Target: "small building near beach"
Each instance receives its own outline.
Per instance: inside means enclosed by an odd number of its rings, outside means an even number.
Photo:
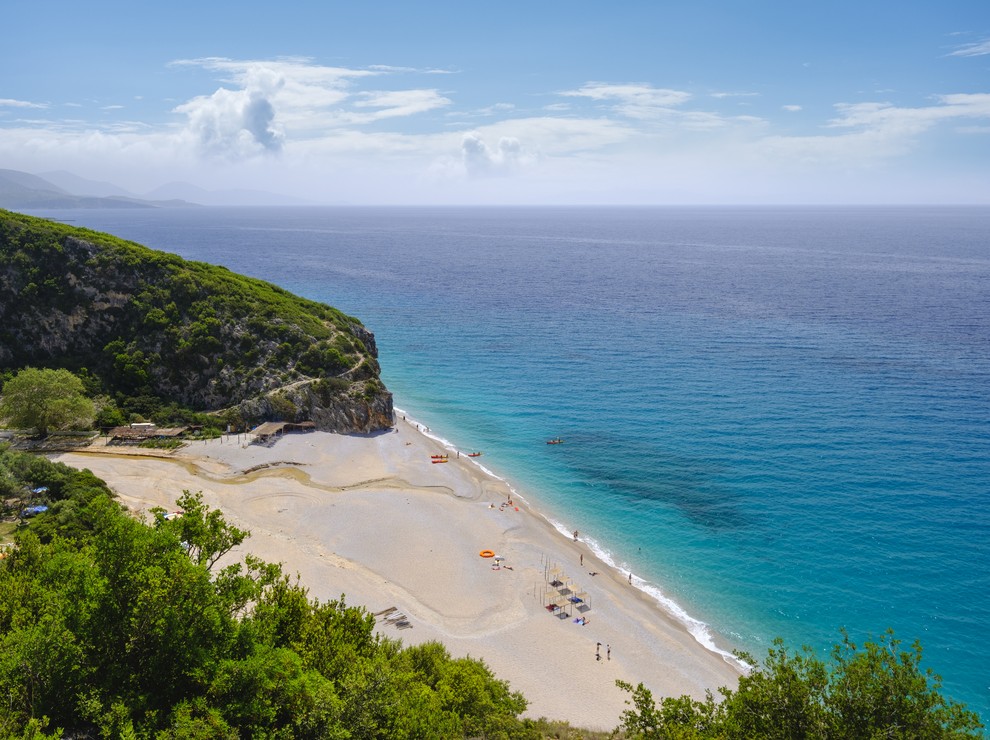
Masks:
[[[254,437],[254,442],[261,444],[272,441],[285,433],[292,432],[313,431],[317,428],[315,422],[309,421],[302,422],[265,422],[256,427],[250,432]]]
[[[115,427],[109,430],[107,434],[109,440],[107,444],[139,444],[144,441],[152,439],[172,439],[180,437],[188,431],[189,427],[161,427],[148,423],[139,423],[126,426]]]

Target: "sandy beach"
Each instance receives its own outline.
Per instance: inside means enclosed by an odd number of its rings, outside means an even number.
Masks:
[[[378,619],[379,632],[409,644],[438,639],[455,655],[480,658],[529,700],[528,716],[562,719],[587,728],[607,730],[616,727],[628,696],[615,687],[615,679],[647,684],[657,697],[686,694],[701,698],[706,690],[736,683],[739,671],[721,656],[707,650],[645,594],[627,582],[626,576],[608,568],[581,542],[564,537],[519,498],[507,505],[511,490],[464,455],[444,448],[402,419],[393,431],[367,436],[347,436],[315,432],[285,435],[269,446],[250,444],[246,435],[190,444],[173,454],[116,447],[96,447],[55,457],[63,463],[89,469],[109,483],[125,505],[142,515],[155,505],[173,509],[182,490],[201,491],[209,506],[220,508],[231,523],[252,531],[242,550],[284,565],[321,601],[341,597],[374,613],[394,609]],[[583,596],[564,616],[545,607],[560,592],[547,582],[555,580],[569,587],[562,596]],[[449,453],[448,463],[433,464],[430,455]],[[501,562],[478,555],[485,549],[499,555]]]

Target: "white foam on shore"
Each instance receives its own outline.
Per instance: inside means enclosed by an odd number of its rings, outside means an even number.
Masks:
[[[728,663],[747,673],[751,666],[734,655],[716,645],[713,632],[708,624],[693,617],[675,601],[666,595],[659,586],[633,575],[631,581],[632,585],[650,596],[669,616],[682,625],[693,638],[705,649],[720,656]],[[607,566],[628,578],[631,573],[629,568],[617,563],[611,552],[593,538],[581,537],[581,541]],[[452,453],[459,450],[452,442],[434,433],[424,424],[409,416],[407,412],[396,407],[395,411],[397,418],[400,413],[404,421],[414,426],[425,436],[437,442]],[[530,507],[534,514],[541,516],[557,531],[567,539],[572,539],[574,530],[555,519]],[[487,474],[507,485],[513,496],[525,501],[504,477],[497,474],[483,465],[475,458],[469,458],[465,454],[464,459],[476,465]]]
[[[688,632],[702,647],[720,656],[728,663],[744,671],[748,671],[751,666],[738,658],[732,653],[721,648],[716,645],[713,632],[708,624],[693,617],[675,601],[666,595],[659,586],[633,574],[631,584],[651,597],[660,607],[665,612],[684,627]],[[579,539],[592,550],[595,556],[609,567],[628,578],[631,574],[631,570],[616,562],[611,552],[605,548],[595,539],[583,536]],[[569,539],[573,539],[573,531],[562,523],[549,517],[544,518],[563,536]]]

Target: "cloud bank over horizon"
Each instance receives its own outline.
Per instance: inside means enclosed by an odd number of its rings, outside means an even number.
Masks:
[[[87,178],[112,181],[139,193],[178,179],[208,188],[257,187],[320,202],[389,203],[604,203],[989,202],[990,92],[943,81],[927,91],[867,90],[831,79],[813,96],[804,78],[812,63],[793,64],[795,79],[738,84],[730,74],[669,84],[680,75],[658,73],[578,77],[583,70],[537,71],[519,95],[506,80],[489,81],[490,93],[452,52],[448,68],[384,59],[362,66],[330,65],[313,56],[179,57],[160,62],[155,73],[175,96],[148,90],[115,103],[83,96],[57,99],[55,87],[34,97],[0,83],[0,166],[28,171],[67,170]],[[975,65],[990,53],[990,39],[974,38],[941,53],[934,41],[929,56],[945,65]]]

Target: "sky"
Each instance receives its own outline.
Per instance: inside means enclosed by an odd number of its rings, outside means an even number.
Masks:
[[[4,0],[0,72],[0,167],[38,174],[58,170],[116,184],[139,195],[176,180],[211,190],[241,188],[263,190],[328,204],[990,204],[990,4],[987,0],[723,1],[706,0],[435,2],[285,2]]]

